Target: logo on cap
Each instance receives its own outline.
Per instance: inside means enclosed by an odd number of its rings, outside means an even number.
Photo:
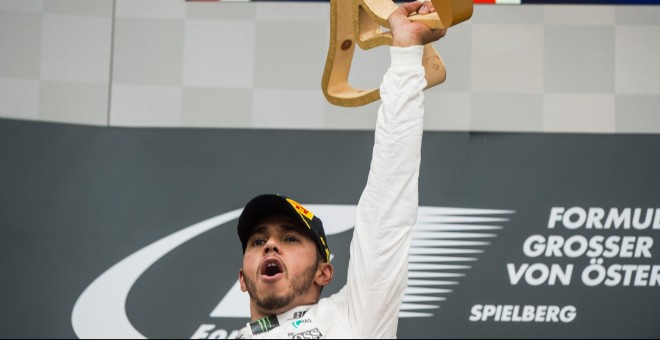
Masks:
[[[312,212],[308,210],[300,204],[293,200],[289,198],[287,198],[287,200],[298,212],[300,214],[309,220],[313,220],[314,216]]]

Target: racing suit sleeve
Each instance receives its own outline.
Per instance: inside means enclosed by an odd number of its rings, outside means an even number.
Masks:
[[[396,338],[399,311],[408,281],[408,256],[411,240],[411,229],[416,222],[418,209],[418,185],[424,112],[423,103],[424,95],[422,91],[426,87],[425,72],[422,65],[423,45],[405,48],[391,47],[392,64],[386,73],[380,88],[382,101],[378,115],[372,159],[368,180],[358,205],[356,223],[351,245],[347,284],[344,288],[344,311],[353,322],[360,337],[371,338]]]

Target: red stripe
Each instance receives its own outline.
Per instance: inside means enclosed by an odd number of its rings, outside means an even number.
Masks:
[[[496,4],[496,0],[474,0],[472,1],[476,4]],[[220,2],[223,0],[184,0],[187,2]],[[281,1],[285,1],[287,0],[283,0]]]
[[[496,0],[473,0],[475,4],[496,4]],[[184,0],[187,2],[220,2],[223,0]],[[284,1],[286,0],[282,0]]]

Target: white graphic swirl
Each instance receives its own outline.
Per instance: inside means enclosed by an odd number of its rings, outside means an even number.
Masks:
[[[413,230],[413,243],[410,251],[408,287],[400,313],[400,317],[433,317],[431,310],[439,308],[440,301],[446,301],[445,295],[452,292],[447,286],[456,286],[458,279],[465,276],[462,270],[472,268],[465,263],[478,260],[476,255],[483,253],[483,247],[491,243],[484,240],[497,236],[494,232],[501,229],[497,224],[507,222],[508,218],[493,218],[486,215],[508,215],[516,212],[507,210],[486,210],[463,208],[420,207],[418,221]],[[146,339],[131,323],[126,312],[126,302],[132,287],[151,266],[181,245],[206,232],[237,219],[243,209],[238,209],[206,220],[183,229],[159,240],[136,252],[111,267],[88,286],[75,303],[72,315],[72,324],[74,331],[79,338]],[[323,217],[325,231],[327,236],[339,234],[354,227],[357,207],[353,205],[306,205],[310,210]],[[249,317],[249,299],[236,284],[211,313],[210,317]]]

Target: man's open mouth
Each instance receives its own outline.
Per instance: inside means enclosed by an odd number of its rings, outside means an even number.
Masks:
[[[284,272],[284,270],[283,265],[281,261],[275,258],[271,258],[266,260],[262,263],[261,270],[261,275],[266,277],[268,278],[273,277]]]

